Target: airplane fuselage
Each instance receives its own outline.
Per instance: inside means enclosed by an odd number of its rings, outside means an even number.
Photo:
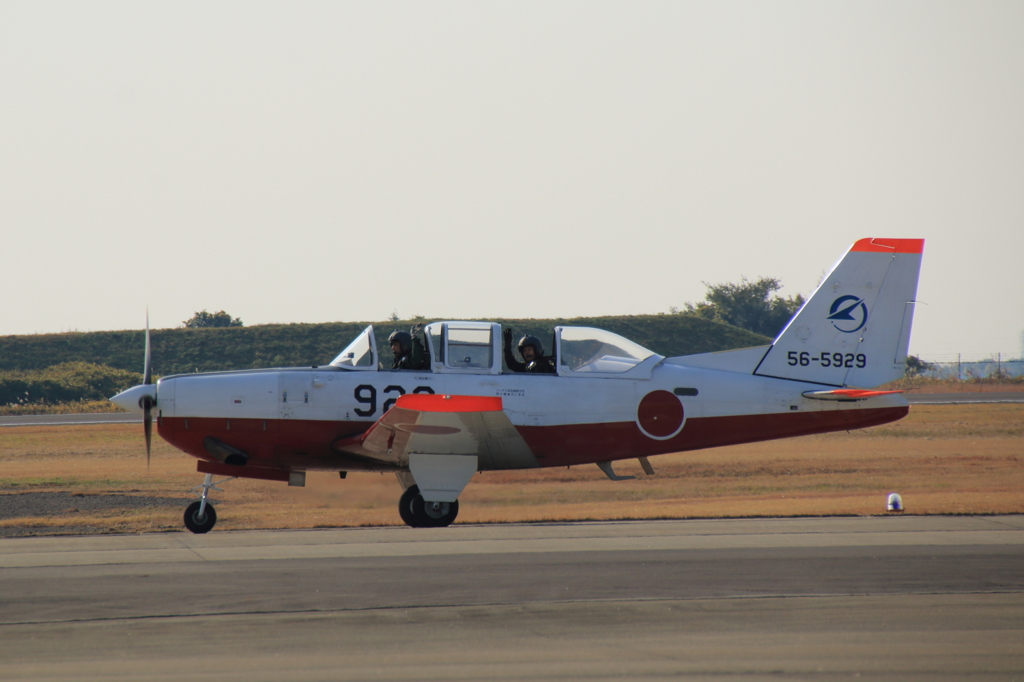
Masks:
[[[451,375],[399,370],[356,373],[332,367],[261,370],[172,376],[159,381],[158,433],[180,450],[202,459],[216,460],[203,442],[212,437],[249,455],[249,465],[310,470],[390,470],[405,467],[405,462],[353,460],[333,450],[332,443],[362,434],[381,417],[401,394],[420,393],[500,397],[508,418],[528,448],[506,457],[481,458],[480,470],[564,466],[631,458],[786,437],[868,427],[903,418],[909,409],[905,399],[894,395],[865,404],[807,399],[801,393],[820,387],[806,383],[653,362],[649,378],[640,379],[533,374]]]

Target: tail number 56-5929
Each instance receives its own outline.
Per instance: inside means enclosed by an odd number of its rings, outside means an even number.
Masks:
[[[831,353],[821,352],[813,357],[809,352],[788,351],[787,356],[789,366],[807,366],[813,363],[825,368],[831,367],[850,368],[864,368],[867,363],[866,354],[860,354],[835,352]]]

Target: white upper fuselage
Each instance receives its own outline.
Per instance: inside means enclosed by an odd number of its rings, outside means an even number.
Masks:
[[[459,367],[443,362],[438,342],[442,334],[427,334],[434,361],[430,371],[380,369],[376,358],[359,370],[348,365],[222,372],[165,377],[157,383],[158,409],[162,417],[279,420],[306,420],[364,423],[367,427],[378,420],[400,394],[421,393],[500,397],[509,420],[516,426],[552,427],[576,424],[635,423],[651,440],[665,440],[681,432],[690,419],[848,409],[856,405],[804,398],[802,393],[821,387],[817,384],[752,375],[766,348],[667,359],[654,354],[611,363],[607,354],[586,365],[572,366],[568,351],[559,353],[558,374],[501,373],[497,329],[491,331],[490,363],[482,367]],[[659,390],[677,397],[683,408],[683,421],[668,432],[651,433],[641,425],[640,405],[645,397]],[[894,395],[870,400],[871,408],[905,406],[904,398]],[[580,328],[559,328],[558,342],[568,331]],[[438,323],[434,331],[441,331],[446,323]],[[614,371],[591,371],[595,367]]]

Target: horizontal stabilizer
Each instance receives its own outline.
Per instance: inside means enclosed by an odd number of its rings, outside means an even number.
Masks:
[[[847,388],[843,389],[816,391],[809,391],[802,393],[803,397],[819,400],[848,401],[855,401],[868,399],[881,396],[903,393],[903,390],[881,391],[862,389]]]

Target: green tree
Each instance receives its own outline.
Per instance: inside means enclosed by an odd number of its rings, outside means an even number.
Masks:
[[[189,328],[233,327],[242,327],[243,323],[240,318],[232,318],[229,314],[222,310],[215,313],[209,313],[205,309],[195,313],[193,317],[183,322],[184,327]]]
[[[705,299],[695,305],[686,302],[684,310],[672,308],[672,312],[695,315],[702,318],[725,323],[748,330],[755,333],[774,338],[806,300],[800,294],[786,298],[773,294],[783,287],[777,278],[763,277],[755,281],[749,281],[745,277],[738,283],[713,284],[704,283],[708,290]]]
[[[918,356],[908,355],[906,362],[906,376],[917,376],[932,369],[935,366],[930,363],[921,360]]]

